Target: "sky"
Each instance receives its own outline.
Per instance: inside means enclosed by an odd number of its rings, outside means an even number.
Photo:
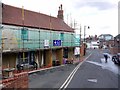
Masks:
[[[25,10],[26,9],[33,11],[38,12],[49,15],[56,17],[57,17],[58,11],[60,4],[64,5],[63,6],[64,14],[64,21],[69,25],[76,29],[76,32],[79,33],[80,27],[81,26],[82,33],[82,37],[83,37],[84,31],[84,26],[86,26],[85,31],[86,29],[86,36],[92,35],[109,34],[113,34],[111,35],[116,36],[118,33],[118,4],[119,0],[2,0],[3,3],[6,4],[22,8],[23,5]],[[91,27],[88,30],[87,26]],[[75,23],[75,27],[74,27],[74,23]]]

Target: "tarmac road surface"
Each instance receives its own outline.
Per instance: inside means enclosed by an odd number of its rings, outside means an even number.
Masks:
[[[103,52],[97,49],[91,49],[93,50],[89,50],[89,51],[91,54],[87,56],[86,60],[83,62],[78,64],[68,65],[63,66],[57,69],[53,69],[48,71],[44,71],[42,72],[36,73],[29,75],[29,88],[119,88],[119,84],[120,78],[119,79],[120,74],[119,73],[120,67],[116,65],[112,62],[110,58],[109,57],[108,63],[105,63],[104,61]]]

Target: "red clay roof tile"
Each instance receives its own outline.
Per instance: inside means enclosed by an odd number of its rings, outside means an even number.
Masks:
[[[73,32],[75,31],[71,28],[61,19],[54,17],[39,13],[27,10],[24,10],[24,26],[27,27],[39,28],[50,29],[57,31],[72,32]],[[12,25],[23,26],[22,19],[22,9],[20,8],[15,7],[3,4],[2,12],[3,14],[2,18],[2,22],[3,24]],[[50,20],[51,22],[51,29],[50,26]]]

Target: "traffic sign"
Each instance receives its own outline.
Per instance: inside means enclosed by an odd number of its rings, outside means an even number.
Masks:
[[[61,40],[53,40],[53,46],[61,46]]]

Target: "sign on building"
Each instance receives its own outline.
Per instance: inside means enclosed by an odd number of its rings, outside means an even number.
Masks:
[[[44,40],[44,47],[49,47],[49,40]]]
[[[61,46],[61,40],[53,40],[53,46]]]

